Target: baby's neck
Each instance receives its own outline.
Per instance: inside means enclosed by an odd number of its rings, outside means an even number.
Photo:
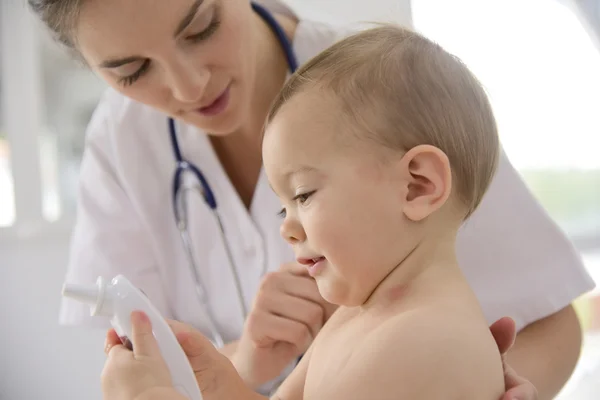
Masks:
[[[378,285],[368,299],[361,307],[365,309],[385,307],[399,303],[415,296],[429,292],[433,287],[442,286],[463,279],[456,256],[455,245],[456,234],[443,238],[437,237],[422,241],[411,250],[408,254]]]

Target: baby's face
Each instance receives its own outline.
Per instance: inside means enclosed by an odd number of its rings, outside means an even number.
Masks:
[[[282,107],[266,130],[263,146],[263,161],[270,183],[283,204],[281,234],[292,245],[298,261],[304,264],[315,278],[322,296],[330,302],[348,306],[363,304],[382,279],[404,258],[412,240],[407,234],[407,223],[402,211],[401,175],[393,167],[394,163],[381,162],[384,150],[366,140],[359,139],[355,133],[344,131],[349,126],[341,122],[344,117],[330,96],[313,89],[297,95]]]

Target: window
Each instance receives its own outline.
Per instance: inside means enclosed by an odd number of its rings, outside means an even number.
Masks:
[[[4,105],[7,101],[6,91],[3,84],[5,80],[4,72],[7,68],[3,65],[5,56],[3,51],[5,39],[2,39],[8,37],[4,29],[3,18],[3,8],[0,6],[0,227],[4,227],[12,225],[15,219],[14,193],[10,154],[10,148],[8,140],[8,135],[5,124]]]
[[[4,227],[12,225],[15,219],[14,198],[14,193],[12,175],[10,163],[10,151],[6,132],[4,127],[2,118],[0,118],[0,227]],[[0,86],[0,96],[3,94]],[[2,102],[0,102],[0,111],[2,108]]]
[[[42,100],[44,105],[40,136],[40,159],[42,164],[43,203],[44,217],[52,222],[63,216],[68,218],[74,215],[76,204],[76,191],[79,167],[83,153],[86,127],[106,85],[85,66],[74,60],[73,55],[59,45],[40,29],[39,35],[41,60]]]
[[[85,128],[105,86],[102,82],[83,66],[77,64],[66,51],[53,41],[43,27],[24,5],[18,2],[0,2],[0,228],[10,227],[18,232],[35,233],[48,224],[64,221],[67,228],[74,214],[77,176],[85,138]]]
[[[504,148],[511,161],[520,172],[534,194],[580,250],[586,267],[600,286],[600,156],[600,120],[597,116],[600,99],[600,50],[567,1],[529,0],[492,0],[483,2],[479,0],[413,0],[413,15],[415,27],[461,58],[479,78],[488,91],[495,111]],[[582,297],[576,307],[586,332],[581,360],[571,380],[559,399],[580,400],[596,399],[598,395],[590,384],[600,378],[600,293],[595,291]]]

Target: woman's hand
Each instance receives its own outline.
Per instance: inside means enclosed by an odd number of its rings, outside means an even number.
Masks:
[[[264,277],[251,311],[246,321],[243,333],[238,343],[237,350],[231,358],[238,371],[248,386],[255,388],[279,376],[286,366],[306,351],[322,327],[337,307],[326,302],[320,295],[315,280],[309,276],[305,267],[296,263],[283,264],[279,271],[272,272]]]
[[[502,356],[504,372],[506,392],[500,400],[538,400],[538,394],[536,388],[528,381],[517,374],[506,362],[506,354],[513,345],[516,337],[516,329],[514,321],[508,317],[504,317],[494,323],[490,328]]]

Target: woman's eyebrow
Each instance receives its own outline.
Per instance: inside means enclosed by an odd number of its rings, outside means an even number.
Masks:
[[[189,9],[184,18],[180,22],[175,30],[174,35],[176,37],[183,32],[192,21],[201,5],[203,4],[204,0],[196,0]],[[132,56],[119,59],[112,59],[104,61],[98,65],[99,67],[107,69],[117,68],[124,65],[135,62],[140,61],[145,58],[137,56]]]

